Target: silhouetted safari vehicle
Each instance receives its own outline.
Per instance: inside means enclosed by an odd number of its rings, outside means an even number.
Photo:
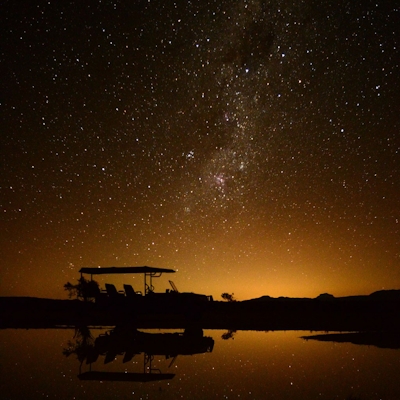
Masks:
[[[108,305],[116,305],[120,306],[125,305],[134,307],[137,311],[150,312],[168,312],[175,311],[182,312],[201,311],[204,305],[213,300],[212,296],[208,296],[200,294],[184,292],[184,293],[179,292],[175,284],[170,280],[171,289],[168,289],[164,292],[155,292],[153,284],[153,278],[158,278],[164,273],[175,273],[175,270],[145,266],[139,266],[135,267],[115,267],[93,268],[89,267],[81,268],[80,274],[90,274],[92,280],[94,275],[115,274],[143,274],[144,278],[144,288],[143,292],[135,290],[130,284],[123,284],[123,290],[117,290],[114,284],[106,283],[105,290],[99,290],[95,297],[95,303],[105,306]]]

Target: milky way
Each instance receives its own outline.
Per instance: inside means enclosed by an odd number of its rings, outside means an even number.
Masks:
[[[399,244],[399,63],[398,42],[399,8],[388,2],[253,1],[104,2],[6,2],[0,6],[2,38],[1,65],[2,166],[1,171],[2,250],[0,295],[65,296],[61,288],[67,280],[74,281],[81,266],[147,265],[179,269],[176,282],[183,290],[205,292],[219,298],[222,292],[233,292],[240,299],[264,295],[315,296],[324,291],[338,295],[364,293],[400,286]]]

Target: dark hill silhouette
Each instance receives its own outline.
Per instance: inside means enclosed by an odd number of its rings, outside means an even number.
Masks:
[[[379,330],[400,331],[400,290],[376,291],[370,295],[360,296],[335,297],[325,293],[315,298],[290,298],[284,297],[274,298],[267,296],[245,301],[227,302],[218,301],[208,302],[201,309],[188,307],[183,314],[172,307],[165,307],[146,309],[129,302],[119,302],[112,304],[98,304],[76,300],[60,300],[23,297],[0,297],[0,327],[43,327],[95,325],[110,326],[119,324],[129,323],[141,328],[181,328],[194,323],[205,329],[233,329],[276,330],[369,331]]]
[[[358,295],[339,297],[335,297],[334,295],[327,293],[323,293],[319,295],[315,298],[301,298],[285,297],[281,296],[277,298],[272,297],[267,295],[261,296],[261,297],[243,301],[244,302],[272,301],[279,300],[297,301],[320,300],[329,300],[333,301],[337,300],[340,301],[347,300],[362,301],[367,300],[392,301],[400,301],[400,290],[393,289],[391,290],[382,290],[374,292],[369,295]]]
[[[369,297],[375,299],[373,300],[393,301],[400,301],[400,290],[382,290],[374,292],[373,293],[369,295]]]

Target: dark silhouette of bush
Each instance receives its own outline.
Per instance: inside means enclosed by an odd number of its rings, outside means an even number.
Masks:
[[[223,293],[221,296],[223,299],[229,302],[236,302],[236,299],[234,297],[234,293],[231,294],[227,293]]]
[[[68,298],[76,298],[81,300],[88,301],[94,300],[96,296],[100,293],[99,285],[97,281],[91,280],[87,280],[82,276],[75,285],[68,282],[64,285],[64,289],[68,292]]]

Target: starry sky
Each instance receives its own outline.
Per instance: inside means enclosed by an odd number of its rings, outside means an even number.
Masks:
[[[223,292],[233,293],[240,300],[263,296],[314,297],[326,291],[336,296],[370,293],[378,289],[400,289],[399,80],[399,6],[390,1],[240,0],[174,1],[141,0],[133,1],[1,1],[1,154],[0,177],[1,226],[0,295],[67,298],[62,284],[78,279],[80,267],[146,265],[179,270],[172,278],[179,290],[211,294],[218,300]],[[133,280],[127,276],[107,279],[119,288]],[[155,289],[164,290],[171,276],[162,277]]]

